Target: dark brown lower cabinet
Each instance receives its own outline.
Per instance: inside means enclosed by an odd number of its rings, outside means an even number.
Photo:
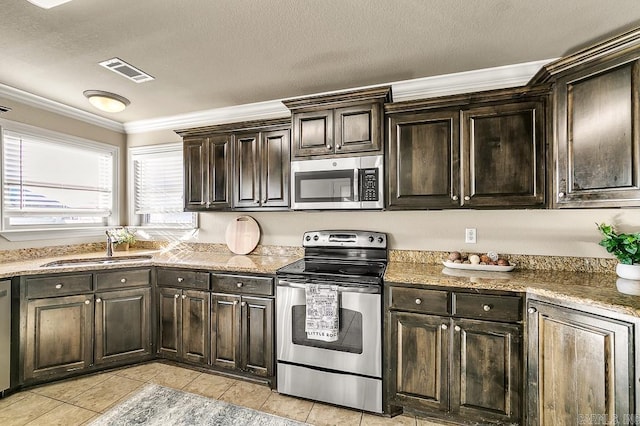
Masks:
[[[391,359],[396,372],[389,377],[390,400],[392,404],[406,407],[439,417],[462,421],[469,420],[487,422],[507,423],[518,422],[521,415],[521,393],[522,355],[520,326],[479,320],[453,319],[448,317],[401,312],[390,312],[390,342],[397,355]]]
[[[49,378],[87,368],[92,364],[93,356],[93,350],[92,343],[94,318],[93,309],[93,294],[82,294],[71,296],[29,300],[26,304],[26,335],[23,340],[24,344],[23,377],[26,381]]]
[[[600,316],[531,299],[528,306],[528,347],[528,425],[630,424],[629,419],[637,419],[638,408],[635,404],[635,381],[636,369],[634,359],[634,324],[622,320]]]
[[[158,287],[158,313],[159,319],[158,342],[158,353],[163,357],[187,361],[192,363],[205,364],[209,363],[209,329],[210,293],[206,291]]]
[[[95,298],[95,364],[99,364],[134,359],[151,353],[152,344],[150,323],[151,289],[147,288],[131,289],[96,293]]]
[[[211,343],[212,365],[219,367],[251,373],[258,376],[271,377],[274,373],[273,345],[274,299],[224,294],[212,294]]]

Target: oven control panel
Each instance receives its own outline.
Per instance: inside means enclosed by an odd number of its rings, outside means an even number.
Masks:
[[[359,231],[335,230],[333,231],[313,231],[305,232],[303,239],[303,247],[347,247],[370,248],[387,248],[387,234],[370,231]]]

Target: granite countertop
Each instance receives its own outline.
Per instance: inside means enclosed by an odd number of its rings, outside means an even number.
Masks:
[[[113,258],[142,255],[150,255],[152,259],[146,260],[127,261],[123,263],[70,265],[51,267],[42,267],[47,263],[59,260],[105,257],[104,252],[96,252],[83,254],[32,259],[21,261],[7,262],[0,265],[0,278],[6,278],[16,276],[57,273],[100,270],[153,266],[196,269],[203,269],[213,271],[221,271],[274,274],[277,269],[298,259],[298,257],[278,256],[236,255],[232,253],[146,250],[133,250],[124,252],[114,252]]]
[[[429,286],[457,287],[468,289],[497,290],[519,292],[525,292],[529,294],[550,297],[563,301],[578,303],[588,307],[597,307],[640,318],[640,282],[618,279],[616,274],[561,271],[517,270],[510,272],[489,272],[452,269],[439,265],[416,263],[390,262],[385,273],[385,283],[404,283]],[[630,286],[634,286],[639,295],[631,295],[620,292],[617,286]]]

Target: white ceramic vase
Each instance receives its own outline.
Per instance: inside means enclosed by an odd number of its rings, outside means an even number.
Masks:
[[[640,280],[640,264],[634,264],[630,265],[626,264],[618,263],[616,267],[616,272],[619,277],[629,280]]]

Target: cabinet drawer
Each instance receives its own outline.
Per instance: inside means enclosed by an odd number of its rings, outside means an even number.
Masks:
[[[209,290],[209,274],[205,272],[200,272],[177,269],[157,269],[157,286],[163,286],[198,289]]]
[[[442,314],[448,314],[448,292],[446,291],[423,289],[396,287],[391,287],[391,309],[403,310],[427,313]]]
[[[26,292],[27,298],[39,298],[54,297],[64,295],[80,294],[92,291],[92,274],[81,274],[79,275],[61,275],[48,277],[28,278],[25,280],[26,286]]]
[[[273,283],[273,279],[265,277],[243,276],[238,275],[216,274],[212,274],[212,287],[213,291],[219,292],[241,294],[249,294],[267,296],[271,296],[274,294]]]
[[[150,285],[150,269],[142,269],[138,270],[127,270],[95,273],[96,283],[96,290],[100,290],[141,286]]]
[[[483,319],[509,321],[520,321],[522,314],[522,298],[515,296],[508,296],[486,295],[459,293],[454,293],[453,298],[454,314],[459,317],[478,318]]]

